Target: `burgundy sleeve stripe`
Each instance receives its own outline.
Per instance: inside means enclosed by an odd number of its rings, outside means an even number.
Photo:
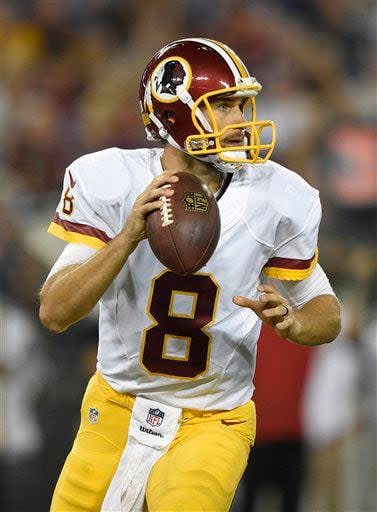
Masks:
[[[309,269],[316,255],[315,253],[312,258],[307,260],[305,260],[286,258],[274,257],[268,260],[264,267],[265,268],[271,267],[278,268],[287,269],[300,270]]]
[[[65,231],[70,232],[77,233],[96,238],[106,243],[110,241],[111,239],[105,232],[97,228],[87,225],[79,223],[76,223],[61,219],[58,213],[56,211],[53,220],[54,223],[62,227]]]

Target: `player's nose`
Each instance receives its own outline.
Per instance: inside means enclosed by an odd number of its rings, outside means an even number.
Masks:
[[[232,123],[230,124],[237,124],[245,122],[245,118],[243,113],[240,109],[239,107],[236,107],[232,109]]]

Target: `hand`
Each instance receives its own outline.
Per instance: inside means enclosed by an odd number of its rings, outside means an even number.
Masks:
[[[161,175],[157,176],[136,199],[131,212],[123,229],[122,233],[126,238],[128,242],[134,243],[136,247],[140,241],[146,238],[146,232],[145,227],[147,215],[155,210],[159,209],[164,204],[160,198],[161,196],[170,197],[174,194],[174,191],[166,186],[179,180],[179,179],[175,171],[164,171]]]
[[[249,307],[265,324],[274,328],[281,337],[289,339],[298,337],[302,331],[302,327],[296,317],[293,309],[286,298],[281,295],[272,285],[259,285],[257,289],[262,293],[257,300],[253,300],[240,296],[233,296],[233,302],[242,307]]]

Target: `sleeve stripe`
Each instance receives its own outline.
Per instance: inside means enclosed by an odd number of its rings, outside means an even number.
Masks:
[[[52,222],[62,227],[65,231],[83,234],[84,235],[93,237],[98,239],[107,244],[110,240],[110,237],[103,231],[97,228],[84,224],[69,221],[61,219],[57,211],[55,214]]]
[[[47,232],[69,243],[76,243],[85,245],[91,247],[95,249],[101,249],[107,245],[100,240],[96,238],[78,233],[71,232],[65,231],[62,227],[58,225],[53,222],[51,222]]]
[[[101,230],[85,224],[75,223],[61,219],[58,213],[56,212],[52,221],[48,229],[49,233],[68,242],[79,243],[98,249],[102,248],[111,240],[105,232]]]
[[[268,263],[263,269],[263,273],[268,276],[276,279],[287,280],[301,280],[307,278],[311,274],[315,267],[317,263],[318,259],[318,250],[316,249],[314,256],[309,260],[298,260],[286,258],[271,258]],[[285,266],[282,265],[278,266],[275,262],[275,266],[271,266],[270,263],[275,260],[279,260],[278,263],[285,263]],[[306,265],[299,265],[300,262]]]
[[[285,269],[304,270],[310,268],[311,265],[317,254],[317,249],[311,259],[305,260],[286,258],[274,257],[269,259],[264,268],[271,268],[269,267]]]

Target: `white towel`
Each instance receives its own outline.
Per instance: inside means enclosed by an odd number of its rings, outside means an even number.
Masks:
[[[162,455],[167,451],[179,428],[179,419],[183,410],[140,397],[136,397],[131,417],[127,443],[122,455],[116,471],[108,489],[101,508],[101,512],[142,512],[148,479],[153,466]]]

